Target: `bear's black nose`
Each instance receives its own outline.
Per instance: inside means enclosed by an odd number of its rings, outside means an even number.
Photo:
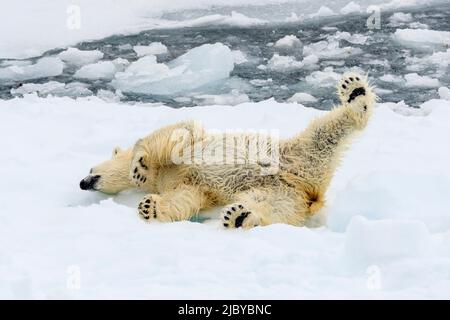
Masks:
[[[81,180],[80,184],[80,188],[83,190],[93,190],[96,184],[100,177],[101,176],[97,175],[95,176],[89,176],[82,180]]]

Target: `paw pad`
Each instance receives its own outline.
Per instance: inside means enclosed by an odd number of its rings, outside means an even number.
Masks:
[[[261,224],[259,220],[251,211],[246,209],[243,205],[239,204],[235,204],[224,208],[222,215],[222,220],[224,228],[238,228],[242,227],[244,228],[255,227]]]
[[[153,217],[155,219],[157,219],[159,210],[158,208],[158,204],[155,198],[151,195],[149,195],[144,198],[140,203],[138,207],[138,210],[139,214],[143,219],[148,220]]]
[[[148,167],[145,163],[144,158],[143,156],[135,156],[132,162],[131,171],[130,175],[134,184],[139,187],[140,187],[147,182],[147,175]]]
[[[342,79],[339,84],[339,93],[341,96],[342,100],[346,102],[346,103],[350,103],[358,97],[366,95],[366,90],[367,84],[363,81],[361,77],[353,74]]]

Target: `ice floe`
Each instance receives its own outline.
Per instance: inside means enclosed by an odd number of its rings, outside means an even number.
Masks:
[[[49,95],[57,96],[80,97],[89,96],[94,95],[92,91],[88,89],[89,85],[79,82],[72,82],[67,84],[55,81],[51,81],[44,83],[40,84],[36,83],[26,83],[15,89],[11,89],[11,93],[15,96],[18,96],[35,93],[41,97],[45,97]]]
[[[63,61],[69,64],[80,67],[84,65],[91,64],[95,63],[100,60],[105,56],[101,51],[97,50],[82,50],[75,48],[71,47],[64,51],[57,56]]]
[[[136,53],[138,57],[141,57],[147,55],[156,55],[167,54],[168,50],[166,46],[160,42],[154,42],[146,46],[142,45],[140,45],[134,46],[133,49]]]
[[[30,65],[26,65],[20,66],[14,65],[3,68],[0,69],[0,81],[18,81],[29,80],[48,77],[58,76],[63,73],[64,64],[59,58],[53,57],[45,57],[40,59],[35,63]]]
[[[296,93],[286,101],[290,102],[305,103],[311,102],[315,102],[318,101],[317,98],[316,98],[310,94],[302,92],[297,92],[299,93]]]
[[[127,60],[119,58],[113,61],[101,61],[93,64],[89,64],[82,67],[74,73],[74,78],[88,79],[92,80],[99,79],[112,79],[117,72],[123,71],[128,64],[129,64]]]
[[[352,1],[351,1],[340,10],[341,15],[342,14],[346,14],[357,13],[362,12],[362,8],[359,4]]]
[[[406,81],[406,86],[409,87],[415,87],[430,88],[439,87],[440,83],[438,79],[435,79],[428,76],[423,76],[419,75],[416,73],[409,73],[404,76],[404,77]]]
[[[438,93],[441,99],[450,100],[450,89],[446,87],[441,87],[438,89]]]
[[[158,63],[155,56],[146,56],[130,64],[124,72],[120,72],[116,74],[112,84],[115,88],[127,92],[131,92],[147,94],[165,95],[192,90],[211,83],[228,78],[234,67],[234,58],[230,49],[226,46],[220,43],[214,44],[206,44],[193,49],[166,64]]]

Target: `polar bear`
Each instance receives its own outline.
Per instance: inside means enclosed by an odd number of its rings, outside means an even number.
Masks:
[[[326,191],[341,156],[353,134],[366,126],[377,98],[365,77],[353,73],[345,75],[340,81],[337,88],[341,104],[323,116],[315,120],[302,132],[288,139],[280,140],[276,148],[277,159],[252,159],[247,147],[258,138],[251,134],[234,135],[225,145],[231,149],[232,162],[208,161],[212,159],[219,160],[226,158],[228,150],[216,157],[205,160],[204,153],[208,150],[220,150],[225,138],[220,135],[206,132],[202,127],[193,122],[184,122],[164,127],[139,140],[133,147],[127,150],[114,149],[112,159],[92,168],[89,176],[81,181],[80,186],[82,190],[95,190],[111,194],[136,187],[149,192],[138,205],[139,216],[147,222],[156,220],[165,222],[187,220],[196,215],[203,209],[222,205],[221,217],[224,228],[249,228],[277,223],[284,223],[301,226],[324,206]],[[267,150],[274,149],[272,139],[268,138],[262,144]],[[202,154],[201,161],[188,161],[197,154]]]

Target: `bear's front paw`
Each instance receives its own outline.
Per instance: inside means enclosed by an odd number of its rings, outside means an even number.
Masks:
[[[131,162],[130,173],[130,177],[132,181],[137,187],[141,187],[147,182],[148,176],[148,172],[149,168],[147,164],[146,163],[146,159],[145,154],[139,152],[134,155],[132,160]]]
[[[365,78],[357,74],[348,74],[341,79],[338,85],[338,92],[342,103],[351,107],[355,112],[362,113],[366,112],[372,106],[375,101],[375,95],[367,82]]]
[[[246,209],[244,205],[240,204],[232,204],[232,205],[225,207],[222,212],[221,216],[224,227],[229,228],[237,228],[241,227],[245,229],[255,227],[261,225],[261,220],[259,216],[253,212]]]
[[[161,209],[162,199],[159,195],[154,194],[150,194],[145,196],[139,204],[138,209],[139,214],[144,220],[149,221],[153,220],[166,221],[170,221],[169,217],[164,214]]]

